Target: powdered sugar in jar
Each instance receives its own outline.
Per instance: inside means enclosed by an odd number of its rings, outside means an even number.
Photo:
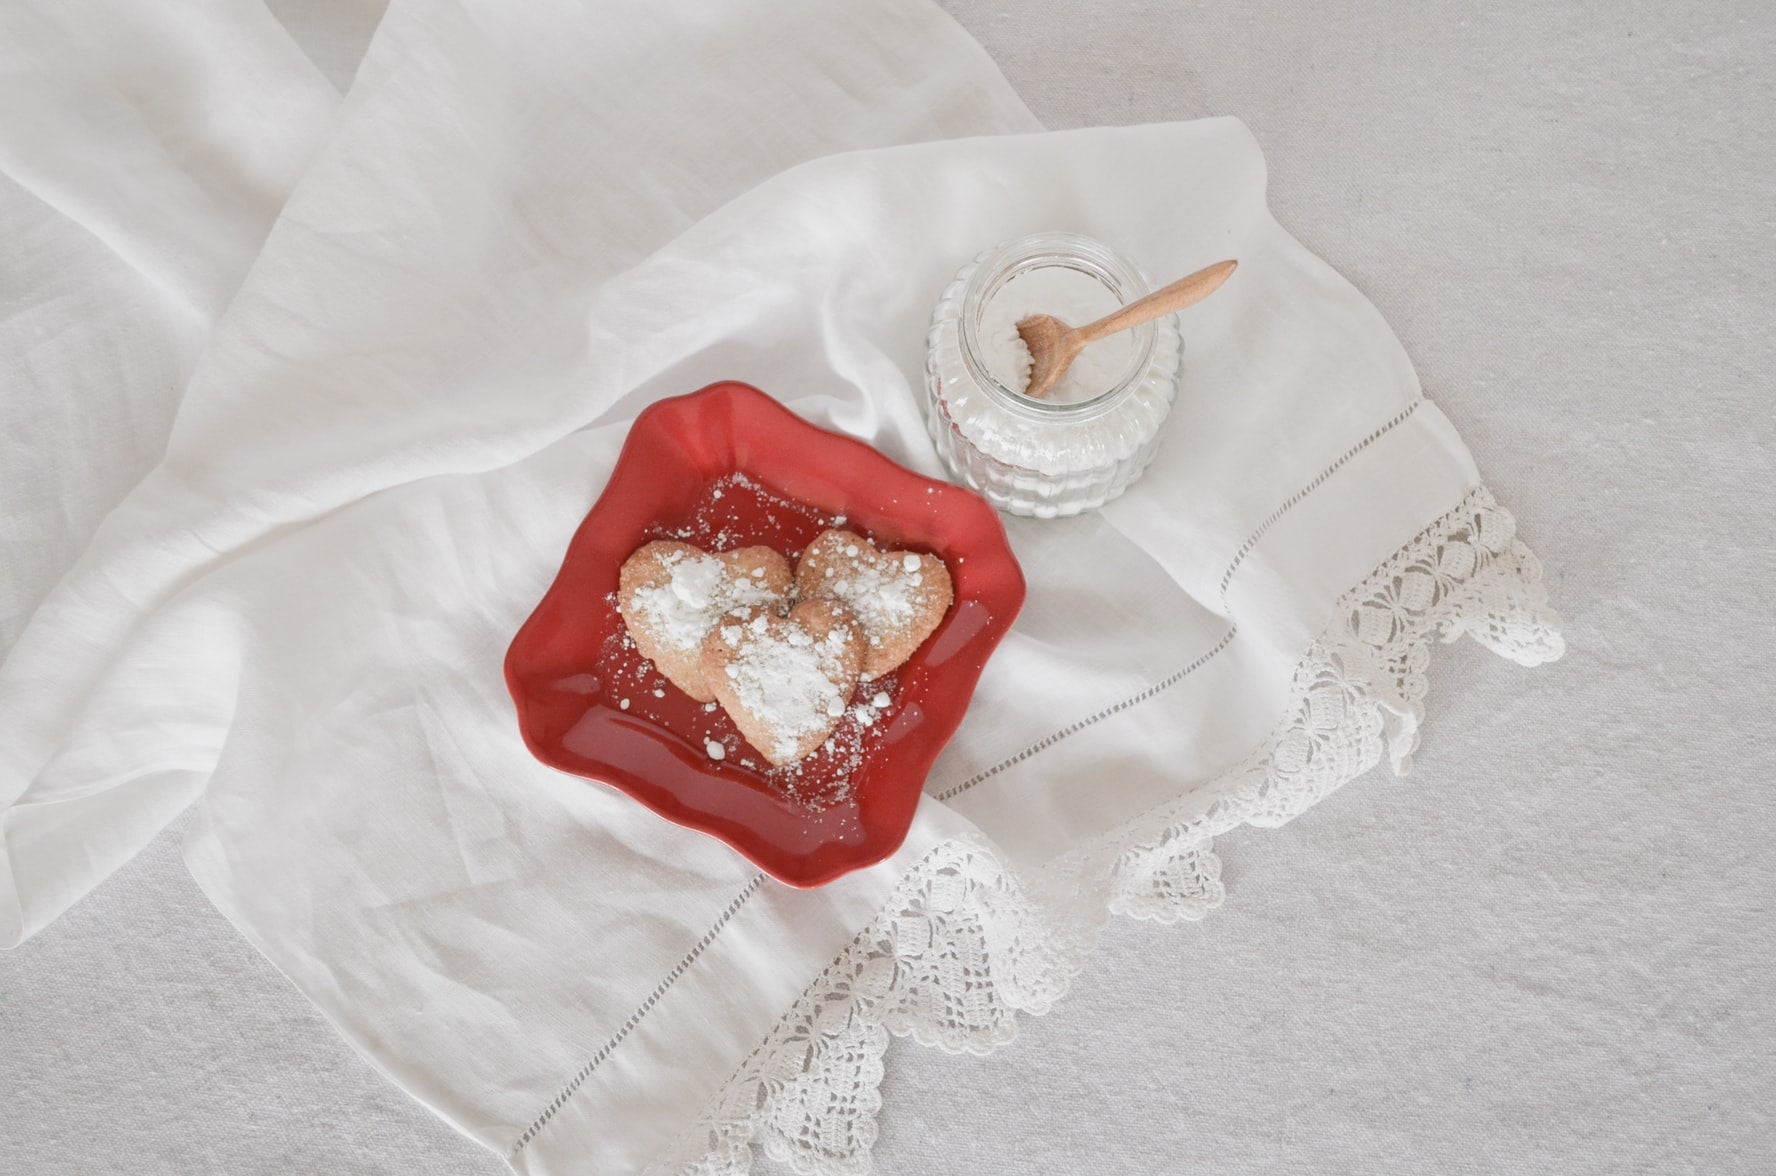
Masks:
[[[1151,285],[1136,267],[1099,242],[1077,234],[1054,232],[1017,239],[984,252],[963,268],[937,303],[928,338],[928,427],[949,472],[1009,513],[1046,517],[1068,516],[1097,507],[1121,494],[1150,464],[1175,393],[1181,342],[1174,315],[1151,321],[1088,346],[1049,396],[1039,400],[1023,395],[1031,362],[1014,324],[1027,314],[1048,313],[1078,327],[1150,292]]]

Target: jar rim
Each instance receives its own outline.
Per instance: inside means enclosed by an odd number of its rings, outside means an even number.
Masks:
[[[1003,384],[989,369],[980,354],[979,325],[991,298],[1013,278],[1036,269],[1058,266],[1082,272],[1105,284],[1125,304],[1149,293],[1149,283],[1139,269],[1104,243],[1078,233],[1058,230],[1035,233],[1003,242],[982,253],[967,281],[958,314],[958,335],[963,362],[976,383],[993,399],[1026,419],[1054,421],[1087,419],[1106,412],[1131,395],[1141,383],[1152,360],[1157,331],[1154,322],[1140,324],[1129,331],[1135,342],[1133,359],[1123,377],[1107,391],[1082,401],[1058,402],[1032,398]]]

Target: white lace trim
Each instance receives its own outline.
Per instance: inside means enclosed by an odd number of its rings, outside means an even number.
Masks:
[[[1533,554],[1515,538],[1512,517],[1481,486],[1340,600],[1335,620],[1306,653],[1294,674],[1290,707],[1261,747],[1211,785],[1207,807],[1198,793],[1146,815],[1024,880],[1017,877],[984,845],[968,838],[944,842],[908,870],[882,912],[814,983],[728,1083],[695,1130],[648,1172],[740,1176],[750,1171],[752,1144],[807,1176],[850,1176],[869,1170],[884,1055],[890,1033],[948,1050],[984,1053],[1016,1035],[1018,1011],[1041,1015],[1065,992],[1110,912],[1168,922],[1202,917],[1224,898],[1211,838],[1242,824],[1281,825],[1388,755],[1397,772],[1408,770],[1422,719],[1430,641],[1468,634],[1503,656],[1530,666],[1559,657],[1564,647]]]

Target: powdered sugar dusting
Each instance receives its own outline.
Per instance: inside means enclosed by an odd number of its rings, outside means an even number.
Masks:
[[[919,585],[902,562],[884,560],[861,561],[831,585],[831,594],[847,606],[858,618],[865,632],[874,635],[893,632],[911,623],[916,611],[915,592]],[[855,555],[857,548],[851,546],[846,549],[846,555]],[[918,565],[916,557],[909,557],[915,573]]]
[[[786,625],[777,636],[765,637],[768,621],[762,614],[747,626],[753,634],[739,643],[726,669],[736,701],[768,728],[772,745],[768,752],[777,760],[792,760],[808,737],[828,729],[836,706],[841,713],[850,693],[845,671],[846,631],[836,628],[818,640],[799,624]]]
[[[746,574],[735,574],[729,566],[713,556],[674,551],[662,557],[662,563],[670,569],[670,577],[664,584],[640,587],[633,594],[634,604],[662,645],[687,653],[696,649],[722,613],[736,607],[770,602],[778,597],[768,586]]]
[[[850,708],[840,704],[842,716],[830,736],[802,761],[767,770],[765,775],[788,796],[812,812],[820,812],[849,802],[852,797],[852,778],[881,739],[884,724],[866,723]],[[896,681],[888,676],[877,683],[884,688],[877,694],[887,694],[897,689]]]
[[[650,530],[651,537],[680,540],[713,551],[758,544],[774,547],[793,562],[799,554],[799,543],[783,543],[783,537],[798,534],[805,536],[842,523],[844,516],[831,517],[803,503],[773,492],[745,474],[735,472],[710,485],[694,506],[687,522],[678,525],[658,524]]]

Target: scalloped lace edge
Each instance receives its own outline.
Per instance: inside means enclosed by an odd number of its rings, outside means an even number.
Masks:
[[[880,913],[815,981],[729,1081],[698,1123],[646,1172],[741,1176],[751,1171],[753,1146],[805,1176],[853,1176],[869,1171],[887,1042],[895,1034],[954,1052],[986,1053],[1017,1034],[1017,1013],[1043,1014],[1064,994],[1111,913],[1166,922],[1200,919],[1225,897],[1211,839],[1240,825],[1274,826],[1289,820],[1388,756],[1396,772],[1408,771],[1421,723],[1431,640],[1451,641],[1465,633],[1524,666],[1554,660],[1564,647],[1535,556],[1515,537],[1515,522],[1483,486],[1476,489],[1340,599],[1332,622],[1297,664],[1286,714],[1257,749],[1203,790],[1156,809],[1027,876],[1016,874],[982,839],[962,838],[941,842],[909,869]]]

